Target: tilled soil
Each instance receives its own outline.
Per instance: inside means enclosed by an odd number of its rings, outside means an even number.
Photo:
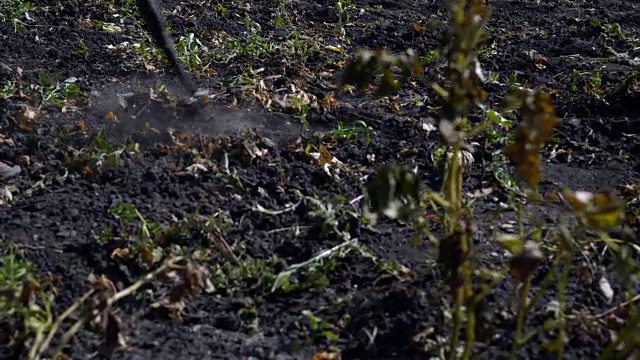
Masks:
[[[383,221],[371,230],[343,213],[338,226],[351,225],[349,232],[375,259],[353,250],[328,267],[323,280],[307,289],[270,293],[260,276],[274,274],[344,241],[334,233],[321,234],[309,200],[286,212],[303,196],[328,201],[338,196],[353,202],[357,212],[363,177],[382,164],[393,162],[417,168],[426,186],[439,187],[442,173],[434,168],[431,153],[440,146],[437,133],[425,131],[421,124],[437,114],[433,93],[416,83],[399,92],[394,104],[337,92],[335,109],[310,112],[309,128],[322,131],[363,121],[374,130],[369,144],[363,138],[326,144],[331,154],[346,165],[337,181],[304,152],[308,136],[299,137],[299,121],[292,115],[278,115],[262,110],[252,95],[260,96],[260,81],[279,98],[296,86],[321,99],[332,90],[332,76],[343,55],[326,49],[327,45],[400,51],[410,48],[425,56],[439,47],[439,35],[446,25],[445,2],[356,1],[344,34],[350,46],[334,36],[340,20],[331,1],[287,2],[285,7],[261,0],[245,4],[190,1],[162,1],[175,35],[195,34],[215,57],[197,83],[215,94],[213,102],[195,114],[170,112],[158,106],[134,119],[118,110],[117,93],[138,92],[167,81],[172,92],[180,93],[168,76],[145,68],[136,54],[112,52],[106,47],[141,38],[127,19],[122,35],[99,30],[90,20],[116,23],[107,1],[65,2],[50,0],[35,4],[26,30],[16,33],[10,21],[0,22],[2,81],[19,79],[25,84],[37,83],[40,70],[61,81],[74,76],[88,99],[64,110],[45,105],[46,115],[38,132],[18,131],[11,121],[32,98],[13,96],[1,101],[0,134],[14,142],[0,142],[0,161],[17,162],[26,155],[30,160],[18,177],[0,181],[11,189],[16,201],[0,208],[0,237],[4,245],[16,245],[42,276],[53,275],[59,282],[53,310],[58,314],[85,292],[84,282],[90,274],[105,275],[121,290],[148,272],[133,261],[112,256],[123,240],[99,241],[106,228],[122,231],[121,223],[109,211],[120,202],[134,205],[147,221],[167,225],[193,215],[214,216],[226,225],[222,233],[242,265],[242,275],[219,252],[213,252],[204,262],[226,274],[213,291],[188,302],[180,318],[172,320],[148,310],[158,293],[150,291],[123,300],[117,307],[131,349],[114,354],[115,359],[310,359],[315,353],[333,346],[341,350],[343,359],[414,359],[437,356],[439,350],[432,345],[448,334],[449,295],[434,264],[434,250],[427,244],[412,246],[413,229],[391,221]],[[565,187],[576,190],[614,189],[637,182],[640,172],[640,92],[632,71],[640,66],[640,5],[632,1],[548,2],[495,0],[488,3],[493,13],[487,41],[481,53],[491,105],[498,106],[510,75],[519,83],[551,92],[561,122],[555,139],[545,152],[543,192],[547,194]],[[92,130],[106,124],[109,142],[134,135],[142,150],[124,157],[124,164],[86,175],[65,166],[66,146],[88,146],[90,137],[73,124],[81,119]],[[503,282],[489,297],[485,314],[487,330],[474,358],[507,358],[516,322],[510,308],[513,286],[511,280]],[[513,212],[499,210],[506,190],[499,189],[474,203],[479,229],[474,240],[478,263],[493,267],[506,263],[502,250],[492,244],[493,233],[515,219]],[[303,41],[322,44],[301,54],[237,52],[230,60],[223,55],[232,51],[228,38],[238,39],[248,49],[252,35],[242,19],[253,19],[267,43],[284,44],[291,28],[273,25],[284,9]],[[566,358],[595,358],[610,339],[609,330],[569,321]],[[575,270],[567,289],[567,314],[599,313],[611,307],[595,283],[586,287]],[[193,151],[178,147],[165,136],[142,131],[145,121],[164,134],[169,127],[186,133],[184,142],[210,156],[209,171],[194,175],[184,169],[199,161]],[[96,350],[99,338],[82,329],[65,350],[72,359],[88,359]],[[465,174],[465,190],[471,193],[493,181],[482,164],[490,155],[478,151],[474,165]],[[548,225],[570,218],[558,208],[527,205],[529,220]],[[546,358],[541,344],[549,339],[535,337],[518,352],[519,358]],[[310,327],[306,310],[326,322],[338,339],[332,340]],[[200,247],[205,237],[197,231],[181,238],[180,247],[190,251]],[[433,60],[425,70],[432,81],[441,78],[442,63]],[[101,118],[108,111],[119,112],[120,125]],[[622,288],[613,275],[608,275],[619,303]],[[384,269],[386,259],[406,267],[406,271]],[[607,266],[612,260],[594,253],[592,260]],[[252,160],[240,155],[249,147],[259,153]],[[553,289],[541,302],[540,310],[555,296]],[[59,133],[63,126],[75,128],[69,135]],[[239,81],[247,77],[258,80],[248,85]],[[531,318],[531,324],[540,324],[542,315]],[[543,277],[548,265],[544,264],[537,279]],[[81,42],[87,51],[77,51]]]

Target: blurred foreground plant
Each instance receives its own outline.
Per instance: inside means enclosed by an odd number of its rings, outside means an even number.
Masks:
[[[518,304],[516,329],[510,358],[514,359],[519,348],[540,331],[552,331],[555,339],[545,345],[545,349],[556,354],[558,359],[563,358],[566,337],[565,292],[573,259],[581,254],[585,247],[602,240],[612,249],[617,243],[605,234],[619,224],[625,205],[611,195],[567,191],[561,195],[580,223],[569,230],[561,225],[545,234],[552,242],[551,250],[552,268],[532,299],[529,298],[530,281],[537,268],[545,259],[541,246],[544,237],[540,228],[526,233],[522,224],[522,209],[518,207],[520,231],[517,235],[499,235],[496,241],[512,254],[504,272],[472,267],[469,261],[472,255],[472,239],[476,231],[471,205],[462,197],[463,168],[459,155],[462,150],[472,151],[469,142],[472,137],[482,134],[488,127],[492,117],[488,116],[481,122],[465,132],[465,117],[474,109],[485,110],[486,92],[481,88],[484,78],[476,52],[485,35],[488,11],[483,0],[450,0],[449,4],[451,22],[444,51],[447,61],[445,75],[447,86],[432,83],[428,86],[444,100],[437,123],[441,140],[451,153],[446,164],[442,188],[438,192],[425,188],[416,173],[395,165],[384,165],[369,181],[365,189],[368,216],[373,223],[379,215],[413,224],[419,237],[427,237],[438,249],[438,265],[451,290],[454,304],[453,322],[447,350],[448,359],[456,359],[460,339],[464,340],[461,358],[470,360],[476,339],[486,326],[476,317],[481,313],[484,299],[508,273],[515,279]],[[542,91],[520,88],[512,88],[505,98],[502,111],[518,111],[522,119],[513,134],[514,141],[503,148],[503,155],[514,165],[515,174],[530,189],[525,195],[542,203],[536,189],[542,177],[541,149],[550,138],[558,122],[550,96]],[[371,78],[381,73],[376,95],[382,96],[399,89],[410,75],[419,75],[423,71],[412,51],[397,57],[382,51],[371,52],[360,49],[355,60],[346,65],[341,81],[341,85],[352,85],[361,91],[367,87]],[[545,323],[546,327],[525,335],[522,332],[527,315],[555,280],[559,306],[553,321]],[[429,208],[443,210],[444,233],[439,240],[429,230],[425,222],[425,211]],[[476,290],[472,285],[483,281],[473,274],[494,274],[488,284]],[[402,80],[396,80],[392,71],[394,67],[401,68]],[[634,341],[624,342],[628,349],[636,345]],[[602,358],[610,359],[609,350],[605,349]],[[639,322],[635,319],[628,326],[637,326]],[[590,236],[588,230],[596,231],[595,236]],[[625,334],[628,341],[632,335]]]

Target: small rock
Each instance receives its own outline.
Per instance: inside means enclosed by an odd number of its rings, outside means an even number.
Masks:
[[[69,218],[73,219],[74,218],[78,217],[79,215],[80,214],[78,209],[72,208],[73,209],[69,209],[67,214]]]
[[[4,179],[8,179],[16,176],[20,174],[22,168],[18,165],[10,165],[1,161],[0,162],[0,180]]]

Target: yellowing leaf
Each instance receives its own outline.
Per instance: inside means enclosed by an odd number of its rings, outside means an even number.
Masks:
[[[603,231],[607,231],[619,225],[622,221],[624,210],[624,203],[608,192],[600,192],[595,194],[584,191],[567,192],[562,195],[566,203],[571,207],[573,211],[583,215],[587,226],[590,230]]]
[[[326,50],[327,49],[334,52],[338,53],[342,53],[343,52],[342,49],[341,49],[337,47],[332,45],[328,45],[327,47],[326,45]]]
[[[581,212],[587,210],[594,196],[592,193],[584,191],[577,191],[575,192],[565,191],[562,195],[565,201],[572,209],[572,210]]]
[[[117,121],[117,116],[112,112],[108,112],[102,117],[106,120],[113,121]]]
[[[621,224],[622,218],[622,208],[618,209],[611,209],[605,212],[601,212],[587,213],[586,215],[587,227],[592,230],[603,231],[607,231],[612,229],[616,227]]]
[[[496,241],[504,248],[512,254],[518,254],[522,251],[523,243],[522,239],[515,235],[507,234],[502,234],[497,237]]]

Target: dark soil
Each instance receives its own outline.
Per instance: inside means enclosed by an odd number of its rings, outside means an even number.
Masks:
[[[120,201],[134,205],[147,220],[165,225],[193,214],[229,216],[230,225],[223,235],[244,264],[265,260],[265,272],[276,274],[286,266],[300,263],[342,241],[336,234],[320,235],[308,201],[295,210],[273,215],[254,210],[257,205],[276,211],[298,202],[295,192],[324,201],[340,196],[350,201],[361,195],[362,176],[391,161],[418,169],[425,184],[435,188],[441,183],[441,174],[433,169],[430,154],[440,146],[437,133],[423,131],[421,122],[438,115],[432,92],[416,83],[401,91],[395,101],[401,107],[394,113],[387,102],[335,92],[338,107],[325,112],[311,110],[310,129],[335,129],[340,121],[349,126],[362,119],[375,130],[368,147],[363,138],[327,144],[330,153],[349,167],[335,181],[302,150],[311,141],[299,138],[299,121],[292,116],[270,114],[255,103],[250,89],[237,84],[238,76],[263,69],[251,76],[281,98],[294,85],[321,99],[331,91],[335,65],[343,56],[324,48],[344,41],[333,37],[339,21],[333,1],[287,1],[286,10],[296,30],[323,45],[306,53],[303,61],[289,53],[264,55],[240,54],[225,62],[222,55],[209,65],[214,71],[199,75],[198,83],[217,97],[198,114],[172,113],[157,107],[133,120],[117,108],[116,94],[138,91],[168,82],[172,93],[180,93],[169,75],[145,70],[136,54],[117,54],[106,47],[142,38],[128,20],[123,35],[98,30],[86,19],[115,22],[106,1],[37,1],[26,30],[17,34],[8,20],[0,25],[0,82],[20,80],[24,89],[38,82],[38,70],[59,81],[75,76],[88,101],[78,100],[78,109],[45,106],[46,114],[38,132],[20,132],[11,124],[23,105],[34,101],[38,94],[14,95],[0,102],[0,133],[15,144],[0,140],[0,160],[19,163],[25,154],[30,160],[18,177],[0,181],[0,187],[10,186],[17,201],[0,209],[0,238],[4,245],[15,244],[36,267],[38,274],[60,278],[53,309],[58,314],[84,293],[88,274],[105,274],[121,290],[147,272],[131,261],[110,256],[122,242],[96,240],[106,227],[123,230],[109,210]],[[378,261],[352,251],[326,272],[327,284],[285,293],[268,293],[255,275],[240,276],[189,302],[178,321],[149,313],[150,295],[132,296],[117,305],[131,349],[113,356],[117,359],[306,359],[331,345],[342,350],[342,359],[425,359],[439,354],[428,346],[449,332],[445,313],[450,311],[447,290],[434,264],[434,250],[427,244],[412,246],[413,229],[384,220],[373,229],[357,226],[349,230],[363,248],[372,250]],[[503,97],[508,76],[515,73],[519,83],[551,92],[561,123],[553,142],[545,152],[543,191],[615,189],[638,182],[640,171],[640,94],[634,73],[640,60],[640,5],[634,1],[602,0],[574,6],[571,1],[494,1],[488,3],[493,12],[489,37],[481,56],[492,107]],[[446,19],[444,2],[382,1],[359,0],[345,29],[349,52],[361,47],[399,51],[411,48],[423,56],[438,48]],[[277,44],[285,41],[290,28],[273,26],[280,8],[272,1],[251,1],[248,9],[229,2],[223,15],[215,3],[187,0],[162,2],[176,36],[194,32],[212,52],[232,52],[220,34],[247,42],[249,34],[241,19],[247,16],[258,24],[266,41]],[[118,141],[128,134],[142,146],[141,152],[125,157],[124,164],[85,176],[63,166],[66,146],[88,146],[90,137],[76,132],[61,136],[61,127],[71,127],[81,119],[93,130],[105,124],[109,141]],[[516,322],[509,308],[514,283],[508,279],[487,300],[485,338],[473,358],[507,358]],[[499,189],[474,204],[480,230],[474,239],[479,263],[492,267],[506,263],[502,251],[491,243],[493,233],[515,218],[514,213],[498,209],[506,191]],[[164,136],[152,137],[142,131],[145,121],[162,133],[168,128],[190,132],[194,148],[213,140],[216,151],[210,154],[215,169],[197,177],[184,172],[196,159],[190,151],[172,148]],[[590,331],[569,321],[566,359],[594,359],[610,340],[607,328]],[[575,270],[567,289],[567,313],[597,314],[611,307],[594,284],[586,287]],[[65,349],[72,359],[88,359],[96,350],[98,338],[83,329]],[[465,174],[467,192],[495,183],[480,161],[491,156],[478,151],[474,166]],[[549,225],[571,218],[559,209],[529,205],[527,221]],[[313,335],[304,309],[330,324],[339,341]],[[541,344],[549,339],[535,337],[519,351],[520,358],[545,359]],[[248,142],[268,151],[248,162],[238,154]],[[405,275],[381,270],[380,260],[392,260],[412,270]],[[624,37],[589,23],[589,19],[620,24]],[[442,63],[436,61],[427,66],[427,76],[434,80],[441,76]],[[108,111],[118,112],[124,125],[115,126],[101,117]],[[594,84],[588,72],[600,70],[601,83],[595,91],[584,91]],[[620,283],[609,275],[618,302],[623,302]],[[205,262],[213,267],[226,261],[216,252]],[[200,240],[195,234],[182,245],[192,251]],[[595,252],[591,261],[608,265],[612,260]],[[550,156],[552,151],[571,151],[571,158]],[[222,153],[228,153],[230,175],[225,175]],[[545,59],[542,66],[529,56],[533,50]],[[540,308],[555,297],[553,289],[541,302]],[[77,54],[80,39],[89,51]],[[574,72],[586,74],[571,82]],[[340,222],[358,225],[346,216]],[[540,316],[531,318],[531,324],[540,324]],[[637,201],[628,211],[638,211]],[[414,23],[425,29],[416,33]]]

